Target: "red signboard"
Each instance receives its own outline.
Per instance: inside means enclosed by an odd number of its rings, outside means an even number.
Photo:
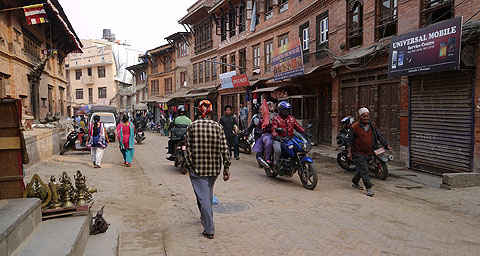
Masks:
[[[247,77],[247,74],[240,74],[242,75],[232,76],[232,80],[234,87],[239,87],[250,86],[249,81]]]

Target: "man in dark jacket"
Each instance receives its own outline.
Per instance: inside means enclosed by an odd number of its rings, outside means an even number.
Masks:
[[[225,115],[221,117],[220,121],[219,123],[223,126],[228,145],[230,152],[230,156],[231,154],[231,149],[233,146],[234,150],[234,158],[239,161],[239,153],[238,138],[236,134],[237,124],[236,119],[233,115],[233,108],[231,105],[227,105],[224,107],[225,113]]]
[[[366,196],[373,196],[375,192],[370,188],[375,185],[371,183],[368,172],[368,162],[372,159],[374,150],[378,140],[385,149],[392,151],[392,147],[388,145],[387,141],[381,131],[375,127],[374,123],[370,121],[369,110],[364,107],[359,110],[360,121],[352,125],[351,131],[348,137],[347,146],[348,152],[347,157],[351,159],[353,154],[353,159],[356,163],[357,167],[355,175],[352,180],[352,187],[360,190],[364,190],[359,184],[360,177],[361,178],[366,188]]]

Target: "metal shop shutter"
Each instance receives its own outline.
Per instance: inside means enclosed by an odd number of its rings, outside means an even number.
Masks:
[[[458,71],[411,76],[410,95],[410,131],[409,136],[410,144],[410,168],[436,173],[455,172],[470,172],[472,168],[474,133],[474,114],[472,93],[474,84],[473,77],[463,72]]]

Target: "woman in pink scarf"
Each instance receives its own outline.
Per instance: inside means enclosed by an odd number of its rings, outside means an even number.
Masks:
[[[129,121],[129,117],[125,114],[123,117],[122,122],[119,123],[116,129],[116,135],[119,142],[120,150],[124,159],[124,164],[128,167],[130,167],[133,159],[134,149],[134,127],[133,123]]]

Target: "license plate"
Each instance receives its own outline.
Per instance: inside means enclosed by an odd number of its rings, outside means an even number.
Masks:
[[[385,153],[385,149],[383,147],[381,148],[380,148],[374,151],[375,155],[379,155]]]
[[[185,151],[186,150],[186,146],[182,146],[182,150]]]

